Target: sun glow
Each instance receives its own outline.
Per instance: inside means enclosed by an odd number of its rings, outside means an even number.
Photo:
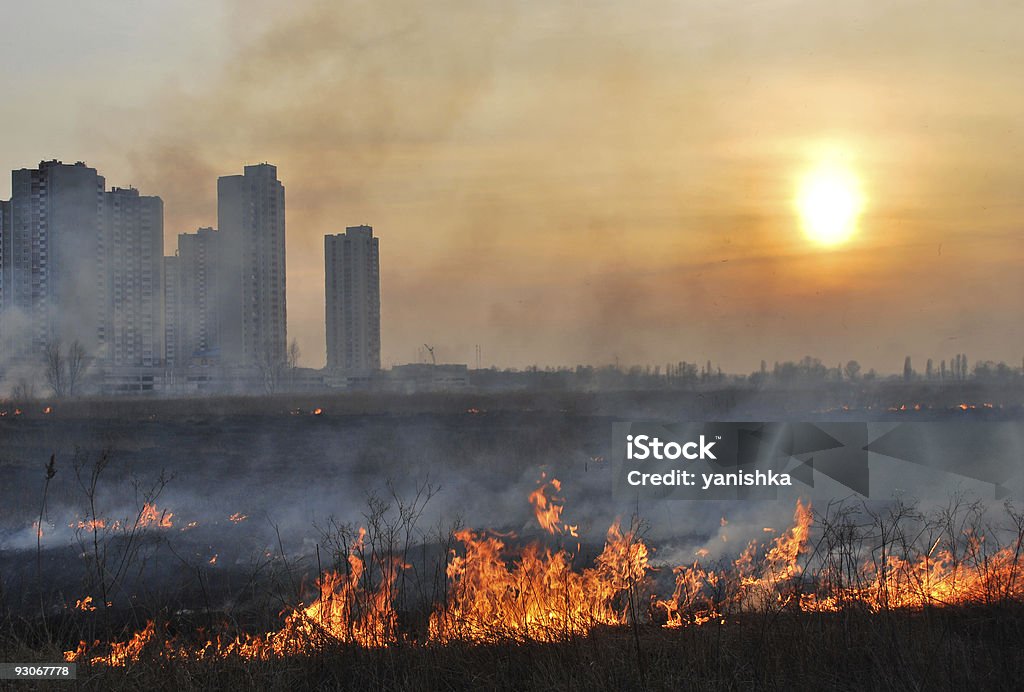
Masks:
[[[800,182],[796,203],[806,235],[815,243],[825,246],[834,246],[849,240],[856,229],[856,219],[863,205],[857,178],[847,169],[831,165],[823,165],[808,172]]]

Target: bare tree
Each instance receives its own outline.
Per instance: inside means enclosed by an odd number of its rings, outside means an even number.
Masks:
[[[265,393],[272,394],[279,390],[285,365],[271,343],[267,342],[259,353],[257,359],[256,365],[259,371]]]
[[[288,367],[291,386],[294,388],[298,366],[298,363],[301,353],[297,340],[294,337],[289,344],[287,355],[287,365]]]
[[[35,400],[36,396],[36,386],[26,378],[22,377],[18,381],[12,390],[11,397],[15,402],[29,402]]]
[[[59,339],[47,344],[43,351],[44,371],[47,383],[57,398],[62,398],[66,396],[74,396],[88,365],[87,353],[80,341],[76,340],[69,345],[66,353],[62,351]]]
[[[69,346],[66,358],[67,368],[67,376],[66,380],[67,384],[68,395],[74,397],[77,389],[88,365],[86,350],[79,340],[75,340]]]
[[[46,343],[43,353],[45,378],[55,397],[63,398],[67,392],[66,373],[66,366],[59,341]]]

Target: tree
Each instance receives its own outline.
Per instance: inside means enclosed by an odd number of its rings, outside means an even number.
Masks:
[[[295,383],[298,366],[298,362],[301,354],[297,339],[293,338],[289,345],[287,353],[287,364],[292,387],[294,387]]]
[[[44,367],[44,373],[47,383],[56,398],[63,398],[67,392],[66,377],[66,366],[59,341],[46,343],[43,351]]]
[[[861,370],[861,367],[858,361],[854,360],[849,360],[844,368],[847,379],[853,381],[857,379]]]
[[[69,345],[66,353],[62,351],[59,339],[47,344],[43,351],[44,369],[45,378],[55,397],[60,398],[75,395],[88,366],[88,360],[86,350],[79,340],[75,340]]]
[[[911,362],[911,358],[908,354],[905,359],[903,371],[903,377],[904,381],[910,381],[914,378],[914,373]]]
[[[69,396],[74,397],[87,367],[87,355],[84,347],[78,340],[74,340],[69,346],[66,358],[67,368],[67,387]]]
[[[694,385],[698,380],[696,363],[680,362],[678,372],[679,378],[683,385],[688,386]]]
[[[822,363],[820,359],[812,357],[808,355],[803,357],[798,365],[798,370],[801,378],[807,381],[822,381],[826,379],[828,374],[828,368]]]
[[[273,345],[268,341],[258,353],[256,365],[259,372],[265,393],[272,394],[278,391],[286,365],[282,360]]]
[[[14,401],[21,402],[28,402],[33,401],[36,397],[36,388],[34,383],[25,378],[20,378],[12,390],[11,397]]]

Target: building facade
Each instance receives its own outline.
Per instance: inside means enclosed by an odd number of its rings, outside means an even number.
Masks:
[[[176,273],[168,284],[167,301],[174,300],[174,305],[170,307],[168,315],[173,311],[174,327],[174,341],[171,345],[175,358],[174,365],[185,366],[195,359],[216,359],[219,355],[219,319],[217,314],[216,285],[220,256],[218,245],[219,233],[212,228],[199,228],[195,233],[179,234],[177,256],[173,258],[172,269]]]
[[[380,369],[380,302],[379,245],[371,226],[346,227],[346,233],[325,236],[326,337],[328,369],[353,376],[362,376]]]
[[[100,273],[102,277],[101,304],[103,313],[99,333],[99,355],[102,362],[113,367],[135,366],[150,367],[162,365],[164,359],[163,250],[163,201],[158,197],[141,195],[134,188],[115,188],[104,194],[103,232],[100,250]]]
[[[163,257],[164,332],[164,363],[167,369],[177,368],[182,362],[182,348],[180,342],[180,323],[181,319],[180,306],[181,278],[179,255]]]
[[[55,160],[41,162],[37,169],[20,169],[12,172],[12,196],[9,207],[9,225],[4,226],[4,325],[13,355],[27,357],[40,353],[51,343],[78,341],[90,355],[97,353],[104,337],[101,326],[104,294],[103,269],[103,246],[104,178],[83,163],[67,164]]]
[[[11,201],[0,201],[0,315],[2,313],[5,302],[5,296],[9,294],[8,282],[10,278],[10,272],[9,263],[11,259],[11,253],[7,246],[10,241],[11,211]]]
[[[285,188],[278,179],[276,166],[264,163],[245,167],[243,175],[226,176],[218,178],[218,220],[221,260],[218,267],[216,308],[220,326],[219,338],[221,355],[226,364],[248,367],[279,366],[286,362],[287,353],[285,251]]]

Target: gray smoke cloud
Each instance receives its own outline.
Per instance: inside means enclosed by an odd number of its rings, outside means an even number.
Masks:
[[[1016,361],[1020,330],[979,316],[1019,309],[1019,276],[995,260],[1011,248],[1010,154],[1022,145],[1019,136],[994,137],[988,122],[1011,123],[1022,108],[997,68],[1018,56],[1002,18],[983,11],[913,12],[902,8],[730,7],[656,2],[628,10],[609,3],[580,8],[450,2],[438,5],[311,2],[294,6],[242,3],[227,6],[224,58],[202,75],[185,75],[150,104],[128,167],[135,183],[167,200],[169,250],[175,233],[214,223],[214,178],[263,159],[277,164],[288,191],[290,320],[308,364],[318,366],[323,348],[322,235],[356,223],[373,223],[382,239],[385,363],[414,361],[419,343],[433,343],[445,361],[467,362],[481,343],[485,364],[648,362],[711,357],[731,370],[812,353],[830,362],[857,357],[869,367],[893,370],[908,352],[920,360],[938,355],[949,338],[991,358]],[[840,255],[823,255],[804,243],[792,207],[793,179],[830,141],[845,147],[865,178],[869,199],[860,240]],[[955,166],[930,165],[927,152],[979,173],[966,181]],[[110,142],[106,158],[121,161],[121,142]],[[985,116],[967,103],[989,103]]]

